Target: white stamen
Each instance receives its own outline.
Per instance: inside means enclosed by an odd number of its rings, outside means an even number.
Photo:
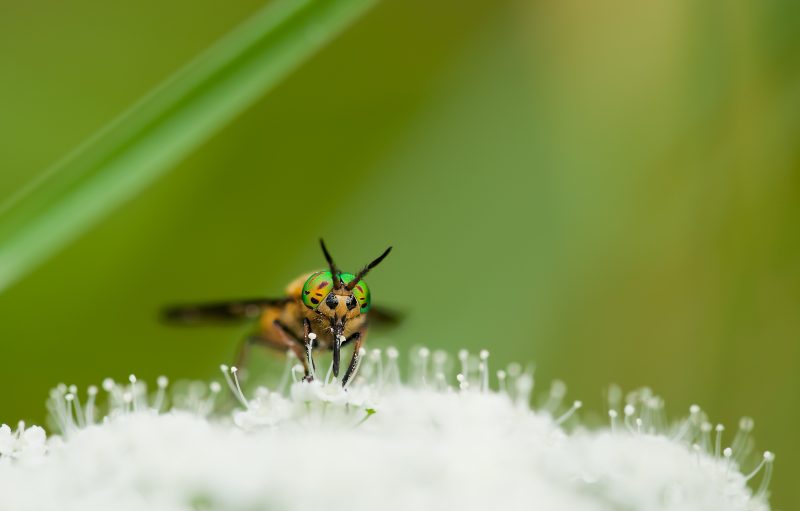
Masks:
[[[418,350],[419,362],[419,383],[423,386],[427,386],[428,372],[428,362],[430,354],[430,349],[423,347]]]
[[[434,389],[441,392],[447,390],[448,388],[446,377],[444,373],[440,371],[437,371],[434,376],[435,380],[434,381]]]
[[[499,392],[504,394],[507,393],[506,383],[506,379],[507,373],[503,370],[498,370],[496,374],[498,381]]]
[[[220,383],[216,381],[211,381],[208,385],[209,394],[196,405],[196,410],[199,416],[206,416],[212,412],[217,397],[221,389]],[[160,408],[156,409],[160,411]]]
[[[304,375],[304,370],[302,364],[296,364],[291,367],[291,373],[294,383],[299,383],[303,379]]]
[[[358,354],[355,360],[355,364],[354,368],[353,373],[350,378],[342,389],[347,390],[356,378],[358,371],[360,367],[362,358],[367,354],[365,347],[361,347],[358,352]]]
[[[236,376],[237,370],[234,366],[229,368],[227,365],[221,364],[220,369],[230,390],[244,408],[249,409],[249,403],[241,391],[238,380]]]
[[[469,353],[466,349],[462,349],[458,351],[457,356],[460,362],[461,366],[461,374],[465,376],[468,374],[468,365]]]
[[[278,386],[278,391],[280,394],[284,394],[290,378],[292,377],[292,368],[294,364],[293,358],[295,357],[294,352],[291,348],[286,351],[286,361],[284,365],[284,369],[281,376],[280,382]]]
[[[371,350],[369,357],[370,362],[371,362],[374,369],[375,375],[374,375],[378,385],[382,386],[384,381],[384,369],[382,361],[382,354],[381,350],[376,348],[376,349]]]
[[[566,384],[560,380],[553,380],[551,384],[549,395],[548,399],[543,408],[546,411],[552,415],[560,406],[567,391]]]
[[[712,424],[706,421],[702,423],[700,428],[701,432],[701,438],[702,444],[701,444],[704,451],[710,451],[710,433],[713,428]]]
[[[331,379],[333,368],[333,362],[332,360],[328,367],[324,380],[324,384],[327,385],[331,383]]]
[[[557,425],[561,425],[571,417],[576,411],[582,407],[582,402],[577,400],[576,400],[568,411],[563,414],[555,421]]]
[[[522,407],[529,406],[530,398],[534,385],[533,376],[529,373],[523,373],[515,379],[515,401],[518,407]]]
[[[632,424],[633,417],[636,412],[635,406],[631,404],[627,404],[623,409],[624,417],[624,423],[626,427],[629,431],[633,432],[635,431]]]
[[[722,434],[725,428],[722,424],[717,424],[715,431],[716,432],[715,439],[715,448],[714,452],[716,458],[719,458],[721,454]]]
[[[762,498],[766,493],[771,479],[773,468],[773,463],[775,456],[772,452],[768,451],[764,451],[763,458],[766,464],[765,471],[764,475],[760,484],[756,492],[757,498]]]
[[[479,365],[479,369],[480,387],[481,392],[487,392],[490,390],[489,379],[489,371],[488,367],[489,351],[484,349],[485,350],[481,350],[479,355],[481,362]]]
[[[87,425],[91,425],[95,423],[95,401],[98,391],[98,387],[92,385],[87,388],[87,400],[85,414],[86,421]]]
[[[162,375],[157,378],[157,391],[154,400],[152,408],[160,412],[165,402],[166,390],[169,382],[167,377]]]
[[[735,436],[731,446],[734,453],[734,461],[740,465],[752,451],[752,443],[750,437],[751,432],[754,428],[754,419],[745,416],[740,419],[739,426],[739,430]]]
[[[399,352],[395,347],[391,346],[386,349],[387,361],[384,373],[384,379],[381,383],[382,387],[389,386],[399,386],[401,383],[400,372],[398,362]]]
[[[745,476],[745,482],[750,480],[767,464],[771,464],[774,459],[774,455],[769,451],[765,451],[760,462],[752,472]]]

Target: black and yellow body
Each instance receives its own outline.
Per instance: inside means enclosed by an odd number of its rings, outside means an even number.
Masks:
[[[355,275],[340,271],[335,265],[322,240],[320,241],[323,252],[329,265],[329,269],[300,276],[287,286],[285,296],[273,299],[263,298],[171,307],[165,310],[165,318],[170,321],[187,324],[200,323],[210,320],[258,319],[258,331],[244,340],[237,356],[236,365],[245,365],[251,345],[259,345],[284,350],[292,350],[305,367],[307,379],[312,375],[308,363],[313,364],[312,351],[320,349],[333,351],[333,375],[338,378],[340,363],[340,351],[343,346],[353,344],[353,355],[342,380],[344,386],[352,378],[358,364],[361,348],[366,339],[368,320],[372,315],[384,322],[396,322],[396,316],[372,307],[369,289],[362,278],[387,256],[391,247]]]

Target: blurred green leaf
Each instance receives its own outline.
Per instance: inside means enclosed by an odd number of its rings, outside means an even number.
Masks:
[[[375,0],[284,0],[270,4],[144,98],[111,124],[0,206],[0,291],[4,290],[94,224],[117,205],[133,196],[228,123],[372,5]]]

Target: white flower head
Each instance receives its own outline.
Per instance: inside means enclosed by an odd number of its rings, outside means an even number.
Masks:
[[[580,401],[564,404],[567,391],[563,382],[554,381],[537,410],[529,406],[534,386],[533,371],[514,364],[491,375],[488,352],[459,352],[456,358],[425,348],[413,349],[408,383],[401,382],[397,349],[363,351],[358,375],[346,389],[328,373],[309,381],[290,356],[280,386],[244,393],[237,368],[222,367],[223,376],[237,404],[233,411],[222,402],[219,383],[185,385],[166,407],[167,378],[160,378],[153,393],[135,376],[121,384],[108,380],[102,385],[106,403],[101,414],[95,387],[79,400],[77,389],[61,385],[52,391],[49,406],[63,436],[45,441],[42,429],[0,427],[0,462],[0,495],[0,510],[225,510],[326,508],[333,510],[484,509],[488,508],[595,511],[630,509],[653,511],[768,511],[767,490],[775,455],[767,451],[749,472],[741,469],[751,462],[753,420],[744,418],[728,444],[722,425],[713,425],[699,406],[692,406],[687,417],[673,424],[667,420],[663,401],[646,388],[624,396],[615,386],[609,393],[609,427],[594,431],[579,426]],[[35,453],[39,463],[31,467],[20,461]]]

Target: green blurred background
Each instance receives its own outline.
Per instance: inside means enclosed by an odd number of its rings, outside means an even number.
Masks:
[[[112,376],[209,378],[232,356],[243,328],[171,329],[158,323],[156,313],[165,302],[279,294],[290,279],[321,264],[316,238],[324,236],[341,267],[354,270],[391,243],[396,251],[369,279],[375,301],[407,312],[402,328],[371,338],[372,345],[490,348],[493,364],[535,361],[540,389],[555,377],[567,381],[571,395],[602,411],[602,390],[613,381],[629,389],[647,384],[663,395],[673,416],[695,402],[732,430],[740,414],[755,417],[758,448],[777,451],[773,506],[781,510],[800,507],[797,423],[800,381],[800,3],[784,1],[563,2],[386,0],[180,165],[1,296],[0,422],[43,420],[46,391],[59,381],[84,385]],[[10,196],[210,44],[261,7],[261,1],[33,0],[0,4],[0,201]]]

